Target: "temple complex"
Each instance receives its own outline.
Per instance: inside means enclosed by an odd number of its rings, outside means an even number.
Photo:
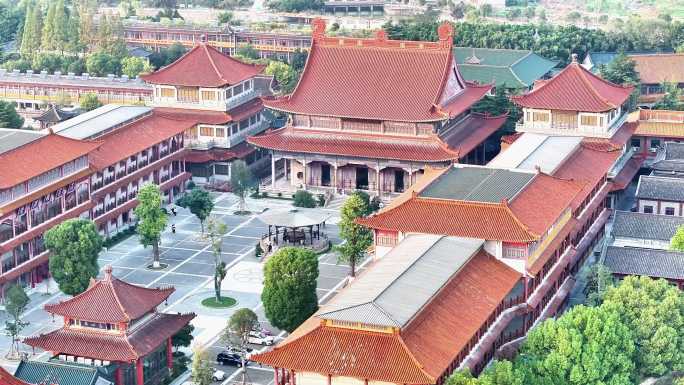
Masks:
[[[216,49],[206,44],[198,44],[174,63],[142,78],[153,87],[152,105],[157,115],[170,119],[191,122],[192,126],[185,131],[187,143],[191,150],[186,159],[189,170],[196,182],[228,182],[231,174],[231,161],[235,159],[244,159],[249,166],[256,167],[262,159],[262,153],[247,145],[245,141],[247,136],[258,134],[266,129],[269,123],[262,114],[263,106],[259,96],[270,94],[271,77],[262,75],[263,66],[246,64],[223,54]]]
[[[494,117],[471,113],[470,107],[491,90],[492,85],[480,85],[463,81],[453,56],[453,28],[447,23],[439,27],[439,42],[389,41],[383,31],[378,31],[375,38],[365,39],[325,36],[325,21],[318,19],[313,22],[313,42],[303,74],[292,94],[275,99],[264,99],[266,108],[288,115],[288,124],[283,128],[248,138],[252,145],[272,151],[271,179],[262,187],[276,191],[304,188],[336,192],[363,190],[376,194],[400,193],[413,185],[426,166],[444,167],[454,162],[483,163],[487,157],[484,141],[502,126],[506,116]]]
[[[613,199],[637,173],[642,159],[628,146],[634,127],[625,123],[625,104],[633,88],[614,85],[594,76],[574,61],[553,78],[538,83],[532,91],[513,99],[524,110],[517,134],[509,138],[509,146],[485,166],[456,164],[446,168],[427,167],[423,176],[405,192],[377,213],[357,221],[374,231],[374,257],[367,270],[272,351],[252,356],[255,360],[275,367],[275,382],[279,385],[367,384],[442,384],[454,370],[467,368],[478,374],[492,358],[512,354],[531,327],[563,310],[575,281],[575,275],[602,237]]]
[[[195,314],[169,314],[157,312],[157,307],[168,299],[174,291],[173,287],[161,288],[146,288],[126,283],[112,276],[112,266],[106,266],[103,279],[92,280],[88,290],[68,300],[44,306],[46,311],[63,319],[64,325],[54,331],[25,339],[23,343],[50,352],[53,356],[52,360],[104,367],[114,374],[115,385],[135,385],[158,384],[166,378],[173,367],[171,337],[194,318]]]

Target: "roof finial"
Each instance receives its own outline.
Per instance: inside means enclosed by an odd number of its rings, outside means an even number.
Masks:
[[[104,267],[104,280],[109,281],[111,281],[112,277],[112,266],[109,264]]]
[[[315,40],[323,38],[325,36],[326,24],[325,20],[321,18],[315,18],[312,22],[312,38]]]
[[[385,30],[381,28],[382,29],[378,29],[375,34],[378,41],[383,41],[383,42],[387,40],[387,34]]]
[[[572,63],[577,63],[578,61],[578,55],[576,53],[572,53],[571,55],[572,61]]]
[[[450,46],[453,42],[454,29],[452,23],[446,22],[441,23],[437,30],[438,34],[439,40],[443,45]]]

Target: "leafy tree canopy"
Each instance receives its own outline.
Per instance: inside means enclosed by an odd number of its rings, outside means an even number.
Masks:
[[[356,271],[356,266],[363,258],[367,249],[372,245],[373,237],[371,230],[354,222],[356,219],[365,216],[369,211],[368,204],[362,199],[360,195],[352,194],[344,203],[341,210],[341,218],[339,223],[340,233],[340,237],[345,241],[334,248],[339,252],[338,260],[349,263],[350,267],[350,276],[354,278]]]
[[[640,83],[639,75],[636,69],[636,63],[622,52],[616,56],[614,60],[607,65],[601,66],[600,71],[601,77],[615,84],[628,85],[635,85]]]
[[[49,268],[61,291],[70,295],[76,295],[86,290],[91,278],[96,277],[99,271],[97,257],[103,246],[103,240],[92,221],[83,219],[71,219],[61,223],[47,231],[45,235],[45,245],[51,252],[49,263]]]
[[[24,123],[24,119],[17,113],[15,104],[13,102],[5,101],[0,100],[0,127],[5,128],[13,128],[17,129],[22,128]]]
[[[202,234],[204,232],[204,222],[209,216],[214,207],[214,202],[209,192],[201,188],[196,188],[187,193],[175,202],[180,206],[187,208],[200,220]]]
[[[126,75],[130,78],[135,78],[142,74],[150,73],[153,71],[153,67],[149,64],[148,60],[138,57],[126,57],[121,62],[121,72]]]
[[[317,257],[313,251],[300,248],[285,247],[279,250],[267,260],[264,271],[264,288],[261,296],[264,306],[266,316],[272,325],[280,329],[292,332],[318,309],[318,302],[316,294],[317,278],[319,273]]]
[[[166,213],[162,208],[162,194],[157,185],[149,183],[141,187],[138,193],[137,197],[139,204],[135,207],[134,212],[138,220],[136,231],[143,246],[153,246],[154,260],[156,266],[159,261],[159,254],[158,249],[162,231],[166,226],[168,218]]]
[[[100,107],[103,105],[99,100],[96,94],[94,93],[88,93],[84,95],[80,101],[80,108],[84,111],[90,111]]]

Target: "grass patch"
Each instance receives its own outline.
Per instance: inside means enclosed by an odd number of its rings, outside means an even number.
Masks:
[[[234,298],[222,296],[220,302],[217,302],[215,297],[210,297],[203,300],[201,302],[202,305],[209,308],[228,308],[233,306],[238,302]]]

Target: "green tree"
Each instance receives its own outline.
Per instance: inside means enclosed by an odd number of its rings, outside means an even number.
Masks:
[[[22,287],[18,284],[13,284],[6,288],[5,297],[5,310],[9,316],[10,319],[5,322],[5,328],[12,340],[11,345],[6,357],[10,359],[17,359],[19,355],[18,352],[18,347],[19,341],[18,337],[21,332],[29,323],[21,320],[21,317],[29,303],[29,298]]]
[[[196,216],[200,222],[201,228],[201,233],[204,234],[204,223],[211,213],[214,207],[214,203],[210,194],[204,189],[200,188],[196,188],[187,193],[175,202],[180,206],[185,208],[189,208],[190,212]]]
[[[473,111],[488,114],[492,116],[499,116],[504,114],[508,114],[506,122],[501,131],[502,134],[506,134],[515,132],[515,124],[520,119],[521,115],[520,109],[511,101],[507,94],[506,83],[496,87],[494,96],[486,95],[473,106]]]
[[[198,345],[194,347],[193,359],[191,373],[192,380],[195,385],[209,385],[213,383],[213,368],[207,351]]]
[[[288,94],[294,89],[299,78],[299,73],[293,69],[290,65],[279,61],[270,61],[264,71],[265,75],[273,76],[283,93]]]
[[[120,73],[121,67],[121,63],[117,57],[101,51],[89,55],[86,59],[86,68],[89,74],[93,76],[106,76],[110,74],[116,74]]]
[[[95,93],[87,93],[81,98],[80,103],[80,108],[84,111],[90,111],[100,107],[103,105],[99,100]]]
[[[42,33],[42,38],[41,49],[47,51],[52,50],[56,48],[56,38],[54,28],[55,22],[56,2],[48,2],[48,6],[47,13],[43,26]]]
[[[623,323],[615,312],[607,311],[601,307],[587,307],[580,305],[573,308],[557,319],[549,319],[530,331],[517,359],[523,373],[525,383],[537,384],[601,385],[605,384],[620,385],[632,385],[634,380],[634,362],[635,346],[629,327]]]
[[[128,54],[125,42],[123,38],[123,25],[121,19],[117,16],[113,16],[101,15],[97,31],[97,37],[96,44],[99,52],[104,52],[114,57],[118,63]],[[112,73],[119,73],[118,72],[110,72]]]
[[[61,291],[69,295],[78,295],[87,289],[91,278],[96,277],[99,271],[97,257],[103,246],[103,240],[96,227],[92,221],[83,219],[71,219],[63,222],[47,231],[45,235],[45,245],[50,251],[49,268],[52,275],[58,284]]]
[[[25,22],[24,22],[20,52],[21,57],[30,61],[33,57],[40,49],[42,43],[43,13],[39,4],[32,2],[27,8]]]
[[[234,17],[233,13],[229,11],[225,11],[218,14],[218,17],[217,17],[219,24],[230,24]]]
[[[260,59],[260,55],[259,51],[255,49],[252,45],[248,44],[237,49],[236,53],[236,57],[237,56],[244,58],[253,60]]]
[[[485,3],[480,6],[480,15],[483,17],[489,17],[491,16],[493,12],[493,8],[491,4]]]
[[[121,72],[126,75],[130,78],[135,78],[141,74],[150,73],[154,70],[147,60],[139,57],[126,57],[121,62]]]
[[[208,235],[214,257],[214,286],[216,302],[221,304],[221,285],[226,275],[226,264],[221,257],[221,250],[223,239],[227,232],[227,225],[216,218],[210,218],[208,222]]]
[[[26,15],[26,7],[14,5],[10,2],[0,2],[0,44],[17,38],[17,41],[21,42],[21,35],[18,30],[22,28],[22,23],[25,19]]]
[[[681,89],[674,83],[668,83],[663,83],[662,87],[664,91],[664,95],[658,102],[654,104],[653,109],[668,110],[681,110],[684,106],[681,101]]]
[[[676,232],[670,242],[670,249],[674,251],[679,251],[684,252],[684,226],[679,226]]]
[[[566,20],[571,23],[574,24],[576,24],[581,20],[582,16],[578,11],[573,11],[569,13],[568,13],[566,17]]]
[[[13,128],[17,129],[22,128],[24,123],[24,119],[17,113],[15,104],[14,102],[4,101],[0,100],[0,127],[5,128]]]
[[[65,51],[68,47],[70,38],[69,34],[70,32],[70,16],[65,4],[64,0],[56,0],[54,14],[52,31],[54,39],[54,49],[58,50],[61,52]]]
[[[232,193],[236,195],[239,199],[238,206],[238,211],[243,212],[245,211],[245,201],[246,197],[251,190],[257,186],[257,182],[245,162],[241,160],[238,160],[231,163],[231,176],[230,181]]]
[[[596,263],[589,268],[586,285],[584,289],[584,293],[586,297],[585,303],[590,306],[596,306],[601,303],[606,292],[614,283],[614,278],[612,273],[602,263]]]
[[[672,370],[680,371],[684,369],[684,297],[677,287],[670,284],[664,280],[655,280],[648,277],[638,277],[630,276],[621,281],[619,285],[609,288],[605,294],[602,307],[608,311],[614,312],[632,333],[636,347],[636,368],[642,376],[660,376]]]
[[[613,83],[623,85],[636,85],[640,83],[639,75],[636,69],[636,63],[622,52],[616,56],[614,60],[607,65],[600,67],[600,73],[601,77]]]
[[[245,368],[249,334],[254,328],[258,326],[258,317],[253,311],[247,308],[241,308],[231,315],[228,321],[228,326],[225,337],[231,340],[235,340],[240,347],[241,367]],[[243,385],[246,383],[246,371],[242,370],[242,381]]]
[[[261,297],[267,318],[273,326],[289,332],[293,331],[319,308],[316,294],[317,280],[319,272],[317,258],[314,252],[307,249],[286,247],[280,249],[267,260],[264,270],[264,286]]]
[[[134,212],[138,220],[136,231],[139,236],[141,244],[145,247],[152,246],[153,250],[153,267],[158,268],[161,266],[159,262],[159,246],[161,239],[161,234],[166,226],[168,218],[166,213],[162,208],[162,194],[157,185],[148,183],[140,188],[137,197],[139,204],[135,207]]]
[[[192,324],[188,324],[185,326],[174,335],[172,337],[172,346],[175,352],[180,347],[187,347],[191,345],[193,338],[194,338],[192,334],[194,330],[194,326]]]
[[[311,193],[305,190],[299,190],[294,194],[293,201],[293,206],[298,207],[308,208],[312,208],[316,207],[316,201]]]
[[[341,210],[341,218],[339,223],[340,237],[344,240],[341,244],[336,246],[335,249],[339,254],[337,260],[349,263],[350,269],[350,277],[355,277],[357,264],[364,258],[367,249],[372,245],[373,237],[371,230],[355,222],[357,218],[363,217],[368,211],[368,205],[357,195],[352,194],[344,203]]]

